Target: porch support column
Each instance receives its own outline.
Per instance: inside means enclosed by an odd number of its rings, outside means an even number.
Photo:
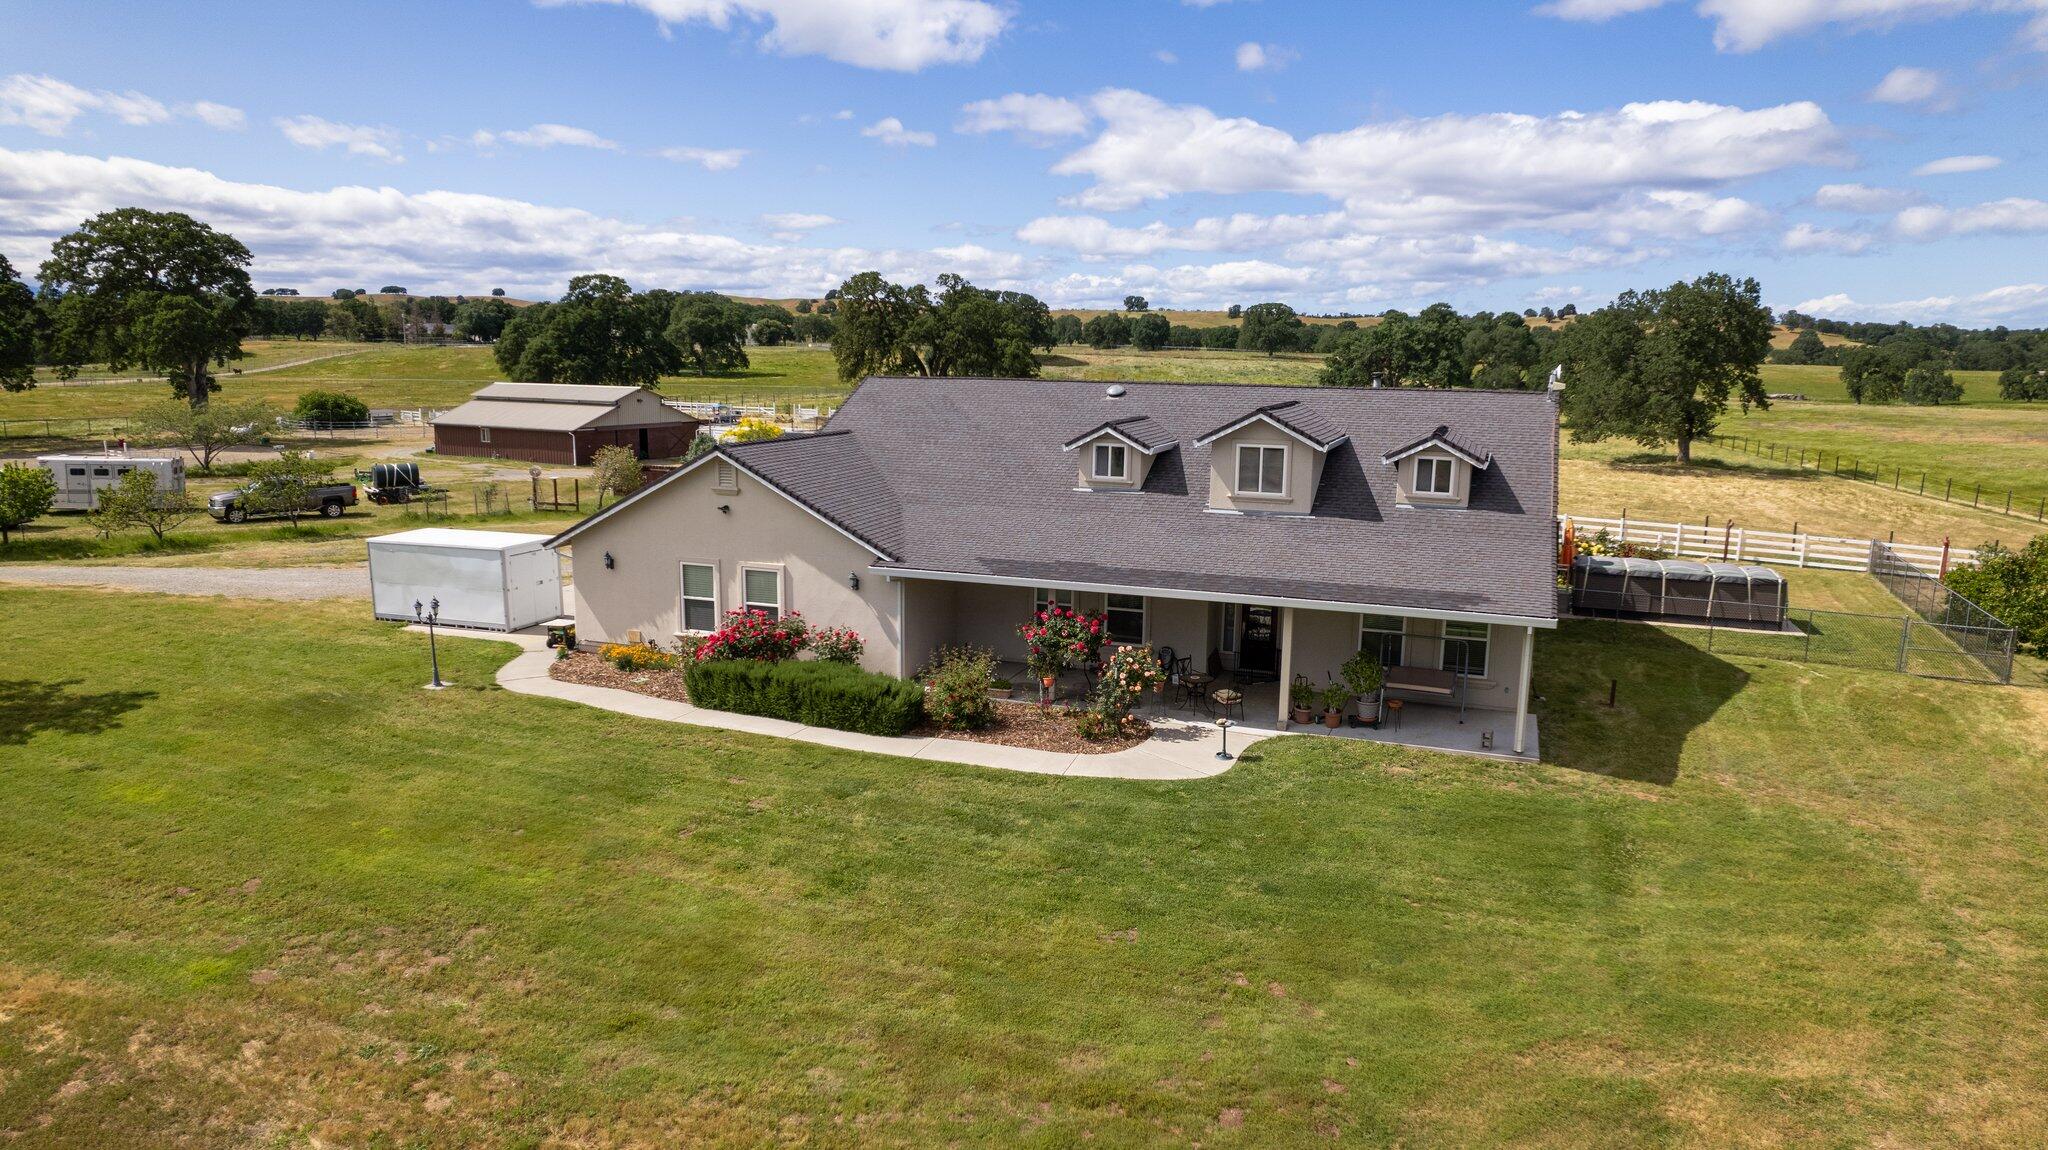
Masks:
[[[1513,739],[1513,751],[1518,755],[1524,753],[1526,740],[1525,731],[1529,707],[1533,662],[1533,652],[1536,630],[1532,627],[1526,627],[1521,653],[1519,683],[1516,696],[1515,724]]]
[[[1280,607],[1280,648],[1277,672],[1279,685],[1276,720],[1276,729],[1285,732],[1288,727],[1289,698],[1288,685],[1292,678],[1291,666],[1294,644],[1295,609],[1288,607]]]

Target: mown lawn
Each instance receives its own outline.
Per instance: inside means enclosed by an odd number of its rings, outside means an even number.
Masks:
[[[454,690],[423,693],[424,641],[363,617],[363,609],[5,589],[0,612],[18,621],[0,691],[0,1127],[13,1145],[759,1145],[1473,1145],[2039,1145],[2048,1134],[2043,805],[2048,694],[1710,656],[1665,631],[1614,624],[1573,625],[1540,648],[1548,766],[1529,768],[1302,738],[1266,743],[1222,778],[1180,785],[1068,780],[914,762],[628,719],[487,686],[510,647],[455,639],[441,645]]]

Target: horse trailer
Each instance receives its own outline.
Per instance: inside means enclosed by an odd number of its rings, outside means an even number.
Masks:
[[[124,453],[48,455],[37,457],[37,464],[51,474],[57,488],[53,509],[88,511],[97,508],[99,491],[117,484],[122,476],[137,469],[157,475],[157,492],[167,495],[184,493],[185,485],[185,466],[182,458],[130,456]]]

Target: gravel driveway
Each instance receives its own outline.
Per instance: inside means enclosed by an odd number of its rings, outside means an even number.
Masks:
[[[244,568],[168,567],[164,568],[52,565],[0,565],[0,583],[91,586],[123,590],[188,595],[219,595],[227,597],[284,600],[347,598],[367,600],[369,588],[366,563],[344,567]]]

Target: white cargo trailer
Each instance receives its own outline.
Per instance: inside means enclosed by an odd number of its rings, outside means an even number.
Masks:
[[[544,545],[549,535],[441,528],[423,528],[368,539],[368,560],[375,618],[414,621],[414,602],[427,604],[440,600],[440,624],[510,632],[552,620],[562,615],[560,555]]]
[[[124,453],[64,454],[38,456],[37,464],[50,473],[58,488],[53,509],[87,511],[96,509],[99,490],[116,485],[122,476],[133,470],[145,470],[157,475],[157,491],[162,494],[179,494],[185,490],[185,467],[183,458],[130,456]]]

